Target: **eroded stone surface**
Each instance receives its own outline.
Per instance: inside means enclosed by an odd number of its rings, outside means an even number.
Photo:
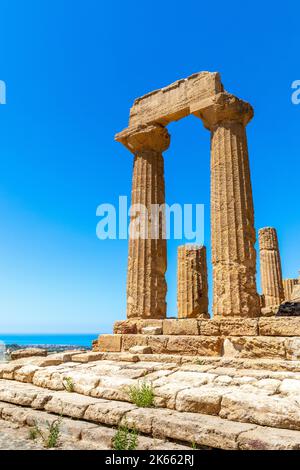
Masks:
[[[178,318],[200,318],[208,315],[208,290],[207,273],[206,250],[205,246],[189,245],[178,246],[177,277],[177,298]]]

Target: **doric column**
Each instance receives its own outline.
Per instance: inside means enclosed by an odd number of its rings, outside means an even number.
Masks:
[[[204,246],[188,245],[178,246],[177,284],[177,294],[178,318],[208,318],[208,293],[207,274],[206,249]]]
[[[294,279],[292,278],[290,279],[283,279],[284,298],[285,301],[290,301],[292,297],[292,293],[294,288],[298,283],[298,279]]]
[[[164,210],[151,212],[165,203],[164,161],[161,153],[169,147],[170,137],[165,127],[158,125],[140,127],[135,131],[124,135],[120,134],[116,137],[134,154],[132,188],[131,215],[128,262],[127,285],[127,318],[152,318],[158,319],[166,317],[166,297],[167,287],[165,277],[167,266],[166,240],[163,233],[165,221]]]
[[[265,300],[266,307],[280,305],[284,299],[284,292],[283,288],[281,264],[278,241],[276,229],[271,227],[267,227],[259,230],[260,265],[262,290]]]
[[[213,311],[215,317],[237,316],[242,317],[255,317],[260,315],[260,304],[256,286],[256,253],[254,245],[256,238],[254,226],[254,214],[246,132],[245,127],[253,115],[253,109],[249,104],[225,92],[219,94],[208,104],[206,108],[195,114],[202,118],[204,124],[211,132],[211,231],[213,278]]]

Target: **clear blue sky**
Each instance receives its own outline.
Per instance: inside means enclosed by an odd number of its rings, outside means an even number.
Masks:
[[[219,71],[226,89],[251,103],[255,110],[255,118],[248,127],[248,135],[257,228],[270,225],[276,227],[279,235],[284,277],[296,277],[300,267],[299,233],[300,106],[291,104],[291,83],[300,78],[299,57],[299,2],[289,1],[279,4],[254,0],[250,2],[230,1],[201,2],[197,0],[181,2],[166,1],[36,0],[1,0],[0,77],[7,85],[7,104],[0,107],[0,202],[1,218],[0,243],[0,332],[109,332],[114,321],[125,317],[127,241],[99,241],[96,237],[96,207],[103,202],[116,203],[119,195],[129,195],[131,187],[132,155],[114,140],[114,134],[127,126],[129,109],[135,98],[198,71]],[[167,203],[205,203],[205,243],[209,246],[209,134],[197,119],[191,117],[169,126],[172,142],[165,156]],[[176,248],[180,241],[168,243],[168,315],[176,315]]]

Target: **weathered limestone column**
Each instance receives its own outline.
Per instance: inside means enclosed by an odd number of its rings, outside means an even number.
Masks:
[[[130,231],[127,282],[127,318],[146,318],[161,319],[166,317],[166,297],[167,287],[165,277],[167,266],[166,240],[162,233],[165,227],[164,211],[160,212],[158,218],[151,217],[153,205],[161,205],[165,203],[164,161],[161,153],[169,147],[170,139],[167,129],[159,125],[141,126],[135,131],[120,133],[117,137],[134,155],[132,190],[132,207]]]
[[[290,279],[283,279],[284,298],[285,301],[290,301],[292,298],[292,293],[295,286],[298,285],[298,279],[292,278]]]
[[[211,231],[213,278],[213,311],[215,317],[256,317],[260,315],[260,303],[256,287],[256,252],[254,246],[256,238],[254,226],[254,214],[246,132],[245,127],[253,116],[253,109],[249,104],[225,92],[218,95],[208,103],[206,108],[195,114],[202,118],[205,127],[211,131]]]
[[[270,227],[259,229],[260,264],[262,290],[265,300],[266,307],[280,305],[284,299],[284,292],[283,288],[281,264],[278,241],[276,230],[277,229]]]
[[[177,284],[177,294],[178,318],[208,318],[208,292],[207,273],[206,250],[205,246],[189,245],[178,246]]]

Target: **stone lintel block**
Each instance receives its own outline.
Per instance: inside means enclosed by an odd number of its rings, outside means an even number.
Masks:
[[[274,317],[272,318],[263,318],[259,319],[259,334],[266,336],[300,336],[300,317]]]
[[[216,336],[220,335],[220,322],[214,319],[210,319],[212,320],[198,320],[199,333],[200,335],[211,336]]]
[[[258,333],[258,320],[249,318],[250,319],[244,318],[246,319],[240,318],[235,318],[229,319],[225,319],[219,320],[220,331],[221,335],[228,336],[256,336]]]
[[[163,334],[166,335],[198,335],[199,333],[198,323],[197,319],[167,319],[163,321]]]
[[[118,334],[110,335],[112,334],[104,334],[99,336],[98,341],[98,347],[100,352],[120,352],[121,350],[122,339],[122,335]]]

